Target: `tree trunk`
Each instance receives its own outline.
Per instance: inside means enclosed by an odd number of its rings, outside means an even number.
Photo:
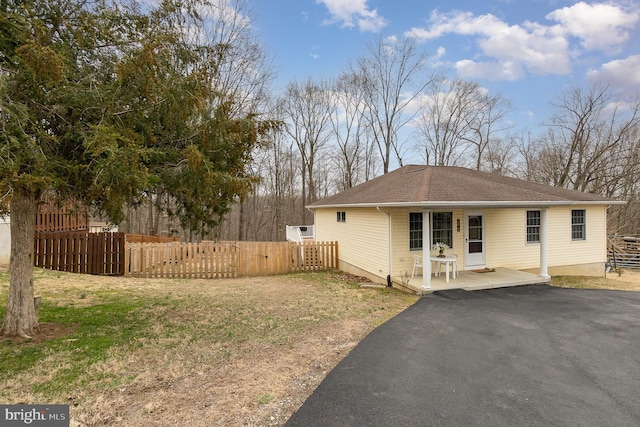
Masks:
[[[33,274],[34,270],[34,251],[35,223],[37,211],[37,195],[25,191],[15,190],[10,205],[11,254],[10,259],[10,283],[7,308],[0,335],[7,336],[29,338],[39,331],[39,327],[34,298]]]
[[[244,198],[240,198],[239,207],[238,230],[238,241],[246,241],[246,228],[245,207],[245,203]]]

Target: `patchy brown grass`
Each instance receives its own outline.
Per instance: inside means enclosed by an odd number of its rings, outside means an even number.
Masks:
[[[596,289],[621,290],[628,291],[640,291],[640,271],[636,270],[620,270],[617,272],[612,272],[608,273],[606,278],[604,277],[565,276],[557,276],[552,278],[552,285],[555,286],[569,288]]]
[[[43,310],[76,310],[100,308],[111,296],[137,302],[142,314],[131,319],[144,320],[138,334],[94,357],[90,364],[80,363],[77,331],[87,319],[70,323],[42,322],[40,335],[28,343],[6,340],[0,342],[9,352],[61,339],[60,345],[46,349],[34,366],[5,376],[5,385],[0,391],[2,403],[67,403],[71,405],[72,426],[281,426],[313,391],[336,364],[373,329],[415,302],[416,297],[393,290],[360,287],[363,279],[346,274],[322,273],[225,280],[168,280],[86,276],[37,270],[35,279],[36,291],[43,296]],[[640,291],[640,271],[623,271],[621,275],[610,273],[607,278],[553,277],[553,286]],[[8,286],[6,272],[0,271],[0,295],[4,302]],[[84,370],[57,389],[50,384],[64,380],[65,372]]]
[[[355,283],[363,279],[354,276],[322,273],[224,280],[162,280],[88,276],[37,271],[36,290],[51,307],[96,308],[112,294],[133,300],[150,299],[143,318],[151,320],[142,332],[124,344],[111,347],[82,373],[59,391],[41,391],[77,365],[73,325],[42,324],[42,334],[30,343],[0,343],[7,346],[35,345],[45,340],[63,337],[63,345],[45,354],[33,367],[11,374],[0,394],[0,401],[7,403],[67,403],[71,405],[72,426],[105,426],[116,425],[139,426],[281,426],[313,391],[331,369],[371,330],[415,302],[416,297],[395,290],[364,288]],[[6,295],[6,282],[1,284],[0,294]]]

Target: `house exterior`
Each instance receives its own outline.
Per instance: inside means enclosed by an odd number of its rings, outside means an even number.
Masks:
[[[412,271],[415,254],[423,257],[423,289],[429,289],[431,277],[430,256],[438,253],[430,249],[435,242],[445,243],[449,248],[445,252],[458,255],[458,270],[471,270],[500,267],[537,273],[548,278],[550,274],[589,275],[604,275],[607,241],[607,205],[625,203],[600,196],[457,167],[409,165],[307,206],[314,212],[316,239],[320,241],[338,241],[340,269],[364,276],[381,283],[400,283],[400,279]]]

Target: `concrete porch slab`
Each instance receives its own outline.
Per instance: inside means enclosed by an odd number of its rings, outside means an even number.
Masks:
[[[420,275],[410,279],[406,285],[410,289],[419,293],[426,293],[435,291],[453,289],[476,290],[526,285],[542,283],[549,283],[550,279],[539,275],[505,268],[496,268],[491,271],[482,273],[471,271],[460,271],[455,280],[451,277],[447,284],[443,273],[438,277],[432,275],[431,280],[431,290],[426,290],[422,288],[424,278]],[[400,278],[396,278],[395,282],[401,283]]]

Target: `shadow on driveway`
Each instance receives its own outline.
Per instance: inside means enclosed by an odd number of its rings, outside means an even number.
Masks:
[[[285,426],[479,426],[565,425],[598,426],[640,426],[640,293],[616,291],[564,289],[539,285],[470,292],[457,290],[438,292],[425,296],[405,311],[373,331],[343,359],[292,417]]]

